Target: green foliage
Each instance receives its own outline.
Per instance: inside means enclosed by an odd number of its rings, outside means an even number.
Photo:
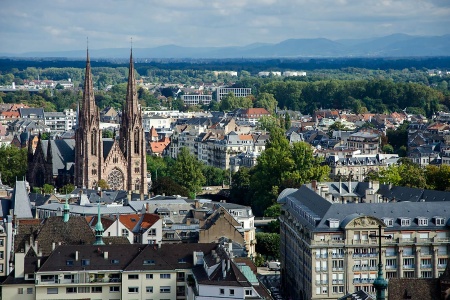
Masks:
[[[264,212],[264,217],[268,217],[275,218],[279,217],[281,213],[281,205],[277,203],[276,203],[267,208]]]
[[[250,186],[251,174],[249,169],[245,167],[241,167],[239,170],[232,175],[232,181],[230,191],[230,198],[233,203],[237,203],[243,205],[251,205],[251,199]]]
[[[405,122],[402,124],[395,130],[388,129],[387,132],[386,137],[387,135],[388,142],[394,149],[394,151],[398,153],[398,152],[402,146],[407,146],[408,132],[407,130],[409,125],[409,122]]]
[[[188,190],[177,183],[171,178],[169,177],[158,177],[158,179],[154,180],[153,179],[151,190],[152,193],[156,195],[179,195],[184,197],[188,197],[189,196],[189,192]]]
[[[429,189],[433,189],[442,191],[446,191],[450,190],[450,166],[446,165],[436,166],[428,165],[426,168],[425,173],[427,185],[428,190]]]
[[[256,215],[262,215],[265,209],[273,204],[281,191],[287,187],[298,188],[303,184],[313,180],[322,181],[329,173],[329,167],[322,164],[322,158],[315,157],[311,147],[308,143],[301,142],[290,144],[284,135],[284,133],[280,128],[276,128],[270,132],[270,138],[265,149],[258,158],[258,162],[252,172],[250,189],[252,193],[252,205]]]
[[[102,137],[105,138],[114,138],[114,132],[109,130],[103,130],[102,133]]]
[[[426,188],[427,184],[425,169],[423,169],[418,165],[408,161],[410,160],[406,159],[399,165],[390,165],[388,168],[380,170],[379,172],[375,172],[368,174],[369,180],[376,180],[382,183],[388,184],[389,183],[395,186],[404,186],[418,188]]]
[[[202,165],[197,159],[194,155],[190,154],[188,149],[186,147],[182,147],[179,152],[175,163],[171,169],[171,177],[179,184],[187,189],[191,193],[197,193],[201,191],[201,188],[204,184],[206,180],[202,172]]]
[[[2,181],[4,184],[12,186],[15,185],[16,178],[20,180],[25,176],[27,168],[27,148],[20,149],[14,146],[10,145],[2,145],[0,148],[0,172]]]
[[[257,254],[255,258],[254,259],[254,263],[256,267],[260,267],[264,266],[265,261],[266,261],[262,255]]]
[[[106,181],[107,180],[101,179],[98,181],[98,185],[97,183],[98,187],[99,187],[103,190],[105,190],[109,189],[109,186]]]
[[[52,185],[48,184],[44,184],[42,188],[44,194],[50,194],[54,193],[54,191],[55,187]]]
[[[74,185],[69,183],[70,184],[67,184],[63,186],[59,189],[59,192],[62,193],[66,194],[70,193],[75,190],[75,186]]]
[[[391,146],[393,145],[387,144],[382,147],[382,152],[385,153],[390,154],[394,153],[394,148]]]
[[[254,107],[259,108],[264,108],[272,114],[274,114],[277,107],[278,102],[277,101],[272,94],[266,93],[260,93],[257,97],[255,103],[254,102]]]
[[[269,259],[279,259],[280,241],[280,235],[277,233],[265,233],[258,232],[256,235],[257,244],[256,245],[256,251],[257,253],[262,255]]]
[[[170,171],[170,167],[174,164],[175,161],[172,158],[168,157],[163,157],[165,158],[160,157],[147,155],[147,172],[151,174],[152,181],[153,180],[155,180],[159,177],[164,177],[169,176]]]
[[[221,111],[231,111],[238,108],[249,108],[253,107],[253,103],[250,97],[236,97],[231,91],[228,95],[224,96],[219,104],[219,107]]]
[[[221,169],[216,167],[203,165],[202,171],[204,178],[205,176],[206,183],[204,183],[208,186],[212,185],[213,186],[218,186],[223,184],[223,182],[228,182],[229,180],[229,172],[226,170]]]

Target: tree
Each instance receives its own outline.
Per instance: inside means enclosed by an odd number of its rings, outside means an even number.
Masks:
[[[260,93],[257,97],[255,103],[254,102],[254,107],[260,108],[264,108],[272,114],[274,114],[278,103],[277,101],[272,94],[268,93]]]
[[[387,144],[383,146],[382,151],[385,153],[390,154],[394,153],[394,150],[392,146],[393,145]]]
[[[450,190],[450,166],[446,165],[436,166],[428,165],[425,172],[427,185],[427,189],[433,189],[437,190],[446,191]]]
[[[42,189],[45,195],[46,194],[50,194],[54,193],[54,186],[49,184],[44,184]]]
[[[185,197],[189,196],[188,195],[188,190],[177,183],[171,178],[169,177],[159,177],[158,179],[154,180],[151,188],[151,192],[156,195],[179,195]]]
[[[217,185],[222,185],[225,180],[229,181],[228,180],[228,171],[216,167],[204,165],[202,171],[203,175],[205,178],[206,182],[205,184],[209,186],[210,185],[219,186]]]
[[[279,259],[280,243],[280,235],[277,233],[267,233],[257,232],[256,235],[257,244],[256,245],[256,251],[257,253],[265,256],[266,258],[271,259]]]
[[[2,145],[0,148],[0,169],[1,179],[4,184],[12,186],[15,184],[16,179],[21,179],[25,176],[27,169],[27,149],[23,148],[21,149],[11,145]]]
[[[103,130],[102,133],[102,137],[105,138],[114,138],[114,132],[109,130]]]
[[[59,192],[62,193],[66,194],[70,193],[75,190],[75,186],[74,185],[69,183],[70,184],[67,184],[63,186],[59,189]]]
[[[102,179],[101,178],[98,182],[97,186],[101,188],[102,190],[106,190],[109,189],[109,185],[107,184],[106,180]]]
[[[186,147],[182,147],[179,152],[176,160],[174,165],[171,169],[171,177],[179,184],[187,189],[189,193],[197,193],[201,191],[201,188],[204,184],[206,180],[202,172],[202,164],[198,161],[194,155],[190,154],[188,149]]]
[[[230,198],[233,203],[237,203],[243,205],[251,205],[250,196],[250,182],[251,178],[250,169],[242,166],[239,170],[232,175],[232,181],[230,189]]]

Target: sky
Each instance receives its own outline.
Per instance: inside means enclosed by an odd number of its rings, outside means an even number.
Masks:
[[[0,53],[21,53],[39,51],[60,51],[85,49],[88,36],[90,49],[116,48],[128,48],[132,37],[133,47],[144,48],[165,45],[172,45],[200,47],[205,46],[243,46],[255,43],[277,43],[287,39],[298,38],[327,38],[331,40],[378,37],[398,33],[414,35],[439,35],[450,34],[450,0],[38,0],[0,0]]]

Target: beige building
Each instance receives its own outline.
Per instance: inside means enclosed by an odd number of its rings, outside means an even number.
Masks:
[[[382,235],[392,235],[391,239],[382,239],[382,259],[384,276],[388,279],[393,278],[437,278],[444,272],[449,258],[450,231],[449,229],[450,193],[418,190],[408,188],[390,189],[386,186],[369,186],[369,183],[354,183],[351,189],[343,186],[340,193],[332,194],[331,190],[324,192],[320,185],[305,185],[298,189],[288,189],[283,191],[278,198],[278,203],[282,204],[281,224],[281,268],[283,289],[291,299],[337,299],[349,292],[361,290],[374,294],[373,282],[377,276],[378,254],[378,240],[369,236],[377,233],[378,225],[382,225]],[[359,196],[358,190],[363,191]]]

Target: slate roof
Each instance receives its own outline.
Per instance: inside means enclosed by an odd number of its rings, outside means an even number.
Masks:
[[[373,296],[362,290],[361,290],[350,293],[349,293],[342,297],[337,300],[375,300],[375,298]],[[399,298],[398,299],[402,299],[400,298]],[[394,298],[396,299],[398,298]]]
[[[433,278],[389,278],[388,291],[389,299],[404,299],[429,300],[442,299],[441,297],[439,285],[439,279]],[[409,296],[410,298],[406,298]]]
[[[16,184],[13,193],[11,201],[11,207],[14,211],[14,215],[18,218],[33,218],[33,215],[31,211],[31,205],[26,186],[26,181],[16,181]]]
[[[349,218],[353,218],[359,216],[373,216],[380,219],[385,218],[391,218],[395,221],[392,227],[387,227],[386,230],[419,230],[424,229],[428,230],[432,229],[437,230],[444,227],[435,224],[434,217],[444,217],[448,227],[450,223],[448,217],[450,214],[450,201],[418,202],[410,202],[406,201],[402,202],[366,203],[331,203],[310,189],[305,184],[295,192],[286,193],[281,197],[278,198],[278,203],[282,204],[294,214],[300,222],[316,231],[325,232],[330,232],[343,230],[340,228],[330,228],[327,219],[335,219],[340,221],[341,226],[345,226],[345,223],[350,221]],[[315,221],[315,226],[302,216],[301,209],[307,212]],[[417,217],[428,218],[428,226],[419,226]],[[410,218],[411,222],[410,226],[400,226],[400,218]],[[289,207],[287,200],[293,201]]]
[[[19,112],[21,117],[24,118],[30,118],[30,115],[36,115],[36,118],[44,119],[44,109],[42,108],[19,108]]]
[[[65,170],[65,169],[69,170],[73,164],[75,160],[75,140],[71,139],[62,139],[60,140],[41,140],[42,145],[43,153],[47,153],[48,142],[52,143],[51,144],[52,155],[53,165],[53,174],[54,176],[58,175],[59,170]]]

